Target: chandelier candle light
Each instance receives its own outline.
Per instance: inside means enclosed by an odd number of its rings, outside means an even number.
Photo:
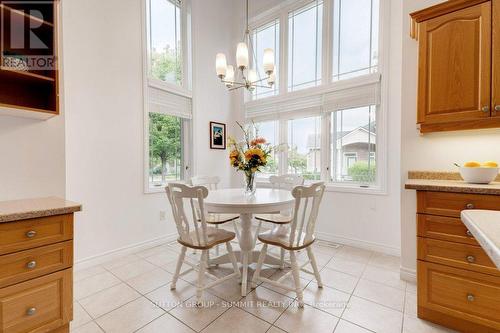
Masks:
[[[248,0],[246,2],[246,29],[243,42],[238,43],[236,53],[236,62],[241,78],[237,79],[234,67],[227,64],[227,60],[225,54],[219,52],[216,56],[216,71],[217,75],[230,91],[245,87],[248,91],[252,91],[257,87],[268,88],[272,88],[275,82],[275,59],[273,49],[269,48],[264,49],[263,60],[263,67],[266,77],[261,78],[255,69],[249,69],[249,50],[248,45],[253,45],[250,41],[250,36],[248,20]],[[252,52],[254,64],[257,64],[254,52]],[[267,85],[263,84],[266,80]]]

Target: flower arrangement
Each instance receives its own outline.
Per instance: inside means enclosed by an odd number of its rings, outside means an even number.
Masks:
[[[273,149],[267,142],[265,138],[259,136],[257,127],[253,123],[245,128],[238,121],[237,123],[244,135],[244,142],[237,142],[234,138],[230,137],[228,138],[230,150],[229,158],[231,166],[232,166],[238,170],[244,171],[246,179],[246,192],[252,195],[255,191],[255,173],[260,172],[260,168],[266,166],[269,157]],[[255,137],[251,138],[253,133],[255,133]]]

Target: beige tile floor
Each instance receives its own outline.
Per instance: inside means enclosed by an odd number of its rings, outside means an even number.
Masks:
[[[301,273],[302,284],[306,306],[302,309],[297,307],[294,293],[265,284],[260,285],[245,297],[240,297],[240,286],[237,280],[230,280],[205,292],[203,307],[195,307],[195,274],[187,274],[180,279],[174,292],[169,287],[179,248],[176,243],[161,245],[97,266],[74,272],[74,319],[71,325],[71,333],[134,332],[146,333],[207,332],[245,332],[258,333],[309,332],[362,333],[372,332],[425,333],[452,332],[443,328],[418,319],[416,315],[416,285],[399,280],[399,258],[348,246],[334,247],[326,245],[315,245],[314,249],[325,287],[318,290],[315,280],[305,273]],[[284,272],[272,267],[266,267],[262,274],[276,280]],[[221,265],[217,268],[211,268],[212,273],[220,276],[231,273],[231,266]],[[196,260],[198,255],[188,250],[189,256]],[[304,261],[306,254],[300,253],[299,258]],[[249,277],[254,273],[250,268]],[[277,249],[270,250],[278,254]],[[294,283],[288,279],[287,284]]]

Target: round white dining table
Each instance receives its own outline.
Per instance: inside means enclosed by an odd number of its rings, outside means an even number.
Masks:
[[[254,251],[255,245],[255,237],[257,236],[252,234],[252,214],[259,214],[276,213],[291,209],[295,200],[290,191],[277,189],[264,188],[260,188],[256,190],[255,194],[250,196],[245,194],[243,189],[222,189],[210,191],[207,198],[204,201],[205,208],[209,213],[232,214],[240,214],[241,226],[238,239],[241,251],[234,251],[239,256],[242,266],[241,294],[245,297],[247,289],[247,280],[248,268],[251,263],[258,261],[259,251]],[[227,254],[210,260],[210,264],[216,264],[231,263]],[[271,264],[280,265],[280,260],[268,255],[265,262]]]

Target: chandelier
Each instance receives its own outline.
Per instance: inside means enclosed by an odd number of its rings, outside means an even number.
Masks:
[[[248,45],[252,46],[250,35],[248,19],[248,0],[246,0],[246,29],[243,41],[237,44],[236,57],[236,69],[241,74],[235,73],[235,69],[232,65],[228,65],[225,54],[219,52],[216,56],[216,72],[222,83],[225,84],[229,91],[235,90],[243,87],[252,92],[256,87],[267,88],[271,88],[275,82],[275,74],[274,53],[273,49],[269,48],[264,49],[263,60],[263,67],[266,77],[261,78],[257,71],[249,68],[249,49]],[[256,57],[253,48],[251,54],[256,65]]]

